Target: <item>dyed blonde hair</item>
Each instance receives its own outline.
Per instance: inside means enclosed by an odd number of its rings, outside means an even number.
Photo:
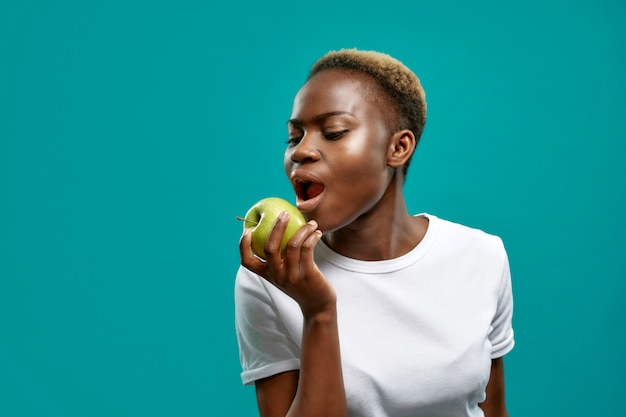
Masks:
[[[321,71],[332,69],[342,70],[364,74],[374,79],[386,94],[386,101],[394,108],[397,115],[396,130],[408,129],[412,131],[418,143],[426,123],[426,103],[424,90],[418,77],[400,61],[387,54],[375,51],[351,49],[342,49],[338,51],[330,51],[314,63],[309,72],[308,80]],[[409,164],[410,158],[404,166],[405,175]]]

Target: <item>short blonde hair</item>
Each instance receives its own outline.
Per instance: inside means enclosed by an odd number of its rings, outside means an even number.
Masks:
[[[418,77],[407,67],[403,63],[389,55],[381,52],[352,49],[340,49],[342,50],[329,52],[320,58],[311,68],[307,80],[311,78],[316,74],[327,69],[335,69],[366,74],[375,80],[387,94],[390,102],[395,108],[398,115],[398,130],[407,129],[412,131],[418,142],[426,122],[426,103],[424,90]]]

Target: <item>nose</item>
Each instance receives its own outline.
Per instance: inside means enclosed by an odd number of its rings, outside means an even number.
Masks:
[[[292,162],[297,163],[311,162],[319,159],[319,150],[316,145],[314,135],[306,133],[298,143],[292,148],[292,152],[290,158]]]

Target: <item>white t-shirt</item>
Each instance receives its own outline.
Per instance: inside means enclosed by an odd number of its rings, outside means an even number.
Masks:
[[[396,259],[383,261],[358,261],[337,254],[320,241],[316,248],[316,263],[336,290],[342,367],[350,417],[441,417],[484,416],[477,404],[485,400],[485,390],[490,374],[491,359],[503,356],[514,347],[512,323],[513,302],[508,259],[500,237],[424,214],[430,220],[424,239],[410,252]],[[264,279],[240,266],[235,284],[236,326],[244,384],[285,371],[299,369],[302,322],[302,314],[296,302]]]

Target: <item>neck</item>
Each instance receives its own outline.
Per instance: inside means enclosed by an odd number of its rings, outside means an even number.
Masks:
[[[380,201],[370,210],[349,225],[324,236],[325,243],[336,252],[344,256],[355,259],[372,261],[394,259],[407,253],[417,246],[422,239],[428,226],[428,220],[423,217],[416,217],[409,214],[402,191],[403,177],[395,176]]]

